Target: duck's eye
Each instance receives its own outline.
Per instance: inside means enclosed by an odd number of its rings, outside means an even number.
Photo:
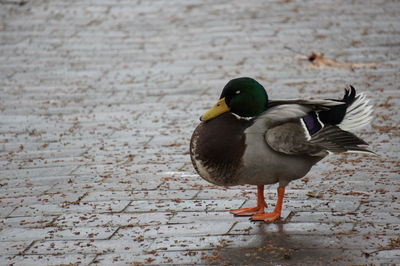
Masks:
[[[238,90],[234,93],[239,94],[242,92],[239,90]]]

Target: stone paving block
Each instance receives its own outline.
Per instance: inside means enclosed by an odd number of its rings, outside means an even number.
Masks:
[[[123,228],[119,229],[117,233],[111,238],[115,239],[133,239],[148,238],[169,237],[184,236],[223,235],[227,233],[236,221],[221,221],[217,223],[213,222],[205,221],[194,221],[196,222],[177,224],[177,223],[157,225],[158,226],[143,226],[137,227]]]
[[[156,176],[150,176],[152,177],[147,176],[143,178],[135,176],[130,177],[120,176],[111,176],[105,175],[102,179],[95,181],[100,185],[111,191],[116,190],[137,190],[141,189],[146,190],[154,190],[160,188],[160,179]]]
[[[0,220],[0,224],[1,228],[15,228],[19,227],[30,228],[43,228],[50,223],[55,219],[55,217],[47,216],[38,216],[30,217],[26,216],[28,217],[10,217],[4,218]]]
[[[375,213],[373,210],[372,213],[362,212],[357,212],[357,216],[358,220],[363,222],[368,223],[372,222],[376,224],[382,224],[387,223],[396,224],[400,224],[400,212],[395,212]]]
[[[164,213],[158,212],[160,213],[99,213],[101,214],[85,213],[78,214],[76,213],[68,214],[64,214],[59,217],[55,220],[53,224],[57,226],[65,226],[72,227],[76,226],[99,227],[118,227],[116,226],[128,227],[151,224],[163,224],[167,223],[172,215],[171,213]]]
[[[360,263],[368,265],[395,265],[399,262],[398,250],[386,250],[375,252],[370,255],[364,251],[354,250],[345,250],[343,253],[343,257],[339,259],[339,258],[335,261],[341,261],[349,263]]]
[[[27,255],[17,256],[11,259],[4,261],[9,265],[58,265],[79,264],[84,264],[88,265],[95,257],[95,254],[90,255],[76,254],[68,254],[64,255]]]
[[[247,246],[250,242],[257,237],[253,235],[249,236],[235,235],[236,236],[228,235],[220,235],[218,236],[202,236],[198,237],[192,236],[161,237],[156,239],[155,240],[150,247],[150,250],[161,250],[176,251],[199,250],[207,250],[216,248],[220,247],[224,247],[228,246],[232,248],[235,247],[240,247]]]
[[[173,216],[169,222],[170,223],[189,223],[195,220],[199,222],[212,221],[217,222],[215,223],[222,222],[229,222],[249,220],[249,217],[242,217],[238,216],[236,217],[228,212],[178,212]]]
[[[118,253],[101,255],[97,256],[94,261],[94,265],[135,265],[135,263],[139,265],[143,264],[148,265],[170,265],[172,264],[193,265],[201,263],[202,259],[204,256],[202,252],[198,251],[171,251],[165,252],[161,251],[157,251],[151,253],[147,255],[133,256],[129,254],[125,253]]]
[[[309,249],[299,248],[301,249],[278,248],[274,246],[270,246],[266,246],[258,249],[247,248],[233,249],[227,249],[223,250],[218,254],[217,258],[224,263],[230,264],[234,264],[235,262],[245,260],[245,263],[252,265],[273,265],[284,262],[288,265],[330,265],[330,264],[334,265],[338,263],[338,261],[348,261],[343,256],[343,250],[339,249],[325,249],[319,248]]]
[[[32,178],[43,176],[53,175],[54,176],[61,175],[65,175],[69,174],[72,170],[76,168],[76,166],[62,166],[60,167],[54,167],[38,168],[24,169],[6,170],[2,170],[0,173],[0,178],[12,179],[17,178],[24,177],[28,177],[28,176]]]
[[[380,223],[366,222],[368,223],[363,223],[355,224],[354,228],[354,232],[355,231],[359,233],[363,233],[380,235],[384,235],[388,234],[391,235],[395,234],[399,234],[400,230],[400,224],[393,224],[389,222],[385,223]]]
[[[372,199],[379,201],[384,201],[393,200],[396,196],[396,192],[386,191],[382,194],[375,190],[370,191],[356,190],[343,190],[339,187],[337,191],[335,188],[331,187],[327,190],[323,190],[323,192],[319,189],[313,189],[310,186],[310,190],[306,191],[299,191],[295,193],[288,193],[287,200],[293,199],[300,200],[304,200],[311,197],[316,197],[321,199],[326,200],[337,202],[353,202],[368,201]]]
[[[35,167],[45,167],[46,164],[54,166],[59,166],[55,163],[58,161],[61,167],[62,162],[72,158],[69,157],[77,157],[85,151],[85,149],[79,148],[73,148],[58,150],[51,149],[51,150],[47,149],[39,150],[30,150],[24,146],[19,146],[19,149],[23,148],[23,151],[18,152],[18,160],[23,161],[26,168]],[[47,142],[43,142],[40,147],[43,148],[43,145]],[[44,145],[47,147],[49,145]]]
[[[15,208],[15,206],[4,206],[6,207],[1,206],[0,209],[0,218],[2,218],[8,216]]]
[[[140,155],[134,160],[139,164],[155,163],[156,164],[167,164],[171,162],[178,163],[180,163],[187,162],[187,158],[188,158],[186,154],[178,154],[181,152],[177,151],[176,151],[174,155],[163,154],[163,156],[159,153],[152,154],[151,151],[147,150],[147,152],[150,152],[144,156],[140,156]],[[184,152],[186,152],[186,147],[184,147]],[[175,145],[177,144],[173,143],[169,145]]]
[[[140,131],[135,128],[138,126],[135,122],[136,126],[132,126],[132,129],[128,128],[128,130],[116,130],[110,138],[104,139],[101,141],[105,144],[109,144],[104,148],[108,151],[114,151],[117,155],[118,151],[120,153],[125,149],[129,150],[134,147],[138,147],[138,148],[147,143],[153,138],[151,137],[147,137],[140,135]],[[96,151],[101,153],[100,147],[97,147]],[[161,123],[158,125],[161,126]]]
[[[79,179],[79,182],[86,183],[90,183],[97,179],[95,178],[97,177],[89,176],[81,176],[78,178],[75,176],[64,175],[66,176],[47,176],[39,177],[32,179],[28,177],[26,178],[21,178],[3,181],[2,186],[3,184],[3,188],[15,188],[27,186],[36,186],[40,187],[45,186],[47,185],[52,187],[57,184],[69,184],[72,182],[77,182]]]
[[[14,257],[13,255],[0,255],[0,264],[3,265],[10,265],[11,262]]]
[[[88,192],[99,191],[129,191],[143,189],[154,189],[158,187],[159,183],[153,182],[144,182],[146,181],[141,182],[132,178],[132,180],[124,178],[119,180],[123,182],[116,182],[118,178],[114,178],[113,182],[107,182],[110,177],[106,174],[101,178],[92,183],[72,183],[65,189],[65,184],[55,185],[46,191],[46,193],[74,192],[80,194]]]
[[[235,187],[236,188],[226,188],[210,189],[202,190],[196,195],[196,199],[205,199],[203,200],[212,199],[231,199],[235,198],[246,199],[255,199],[256,195],[256,186],[254,186],[254,190],[247,188],[239,189]]]
[[[45,191],[49,190],[52,186],[25,186],[27,187],[8,188],[4,189],[0,189],[0,197],[3,198],[15,198],[23,196],[30,196],[34,197],[42,195]]]
[[[355,226],[351,223],[328,223],[310,222],[298,223],[294,222],[279,224],[265,224],[255,225],[241,221],[239,221],[230,231],[229,233],[234,235],[239,234],[256,234],[261,231],[272,232],[283,232],[289,234],[302,234],[325,235],[343,233],[348,233],[352,231]]]
[[[379,258],[386,259],[394,259],[390,262],[398,262],[400,259],[400,249],[393,249],[391,250],[386,250],[378,251],[375,256]]]
[[[29,152],[36,151],[46,151],[63,152],[69,154],[73,154],[77,153],[78,154],[82,153],[85,149],[85,143],[79,140],[75,140],[75,142],[71,143],[66,143],[66,141],[62,139],[57,140],[59,141],[43,141],[43,140],[36,142],[19,142],[15,141],[15,140],[0,144],[1,150],[3,152],[7,152],[16,154],[20,154],[22,149]],[[69,150],[74,150],[70,152]]]
[[[300,211],[302,212],[297,212],[291,217],[290,221],[295,222],[311,222],[334,223],[341,223],[345,222],[347,223],[356,222],[360,220],[360,215],[356,212],[322,212],[316,211],[310,212],[306,212]],[[364,218],[362,221],[364,222]]]
[[[69,203],[53,204],[34,204],[26,206],[18,207],[11,213],[10,212],[9,217],[26,216],[37,216],[58,215],[66,213],[107,213],[120,212],[126,208],[131,201],[108,201],[102,202],[98,201],[96,202],[88,202],[68,204]]]
[[[44,239],[61,240],[86,239],[107,239],[113,235],[117,229],[116,227],[107,227],[103,228],[97,227],[81,227],[67,228],[49,227],[44,228],[6,228],[1,231],[0,236],[0,241],[10,241],[33,240],[40,240]]]
[[[91,202],[97,200],[103,201],[110,200],[132,200],[132,198],[134,194],[132,191],[96,191],[94,192],[89,192],[88,195],[83,198],[82,202]]]
[[[396,171],[398,168],[392,161],[385,156],[386,158],[377,157],[369,158],[368,161],[374,162],[375,168],[367,168],[363,169],[363,167],[357,164],[360,162],[364,162],[365,164],[367,158],[361,160],[357,158],[354,158],[354,154],[353,157],[349,156],[344,157],[344,156],[328,158],[322,162],[328,166],[327,169],[331,169],[330,174],[333,176],[337,175],[344,176],[348,176],[348,174],[353,175],[359,172],[365,173],[364,177],[361,175],[362,180],[367,180],[377,174],[388,172],[392,170]],[[341,171],[339,170],[348,165],[348,169],[353,169],[353,171]],[[317,165],[323,165],[322,163]]]
[[[155,174],[159,174],[163,172],[169,171],[171,169],[181,169],[183,165],[185,164],[177,162],[179,163],[174,163],[166,164],[162,163],[158,164],[153,163],[153,164],[147,163],[149,164],[136,164],[128,166],[125,166],[123,170],[118,171],[114,172],[117,174],[122,172],[128,175],[130,175],[144,173],[151,171],[154,171]],[[78,175],[93,175],[100,174],[104,173],[100,166],[96,165],[93,165],[89,166],[81,166],[77,169],[72,172],[73,174]]]
[[[340,201],[333,201],[323,200],[312,198],[308,198],[310,199],[302,201],[288,200],[284,205],[286,209],[296,212],[309,211],[314,210],[312,211],[317,211],[346,212],[352,212],[356,210],[360,205],[359,201],[346,202]]]
[[[193,190],[169,190],[164,191],[156,190],[150,190],[146,191],[101,191],[89,192],[87,196],[81,202],[100,200],[104,201],[107,200],[141,200],[145,198],[149,200],[159,200],[163,199],[178,200],[193,199],[198,192],[199,191]]]
[[[125,212],[142,212],[157,211],[161,212],[165,211],[172,212],[187,212],[210,211],[226,211],[230,209],[233,209],[243,204],[243,200],[193,200],[169,199],[167,200],[138,200],[132,201],[130,205],[125,210]]]
[[[77,156],[73,156],[62,158],[59,157],[47,158],[42,157],[38,158],[31,158],[23,160],[20,163],[22,168],[46,167],[49,165],[56,167],[71,166],[76,167],[76,164],[82,163],[82,161],[86,159],[82,156],[78,155]],[[81,153],[85,153],[83,149]],[[69,174],[69,171],[64,174]]]
[[[350,233],[344,233],[324,235],[312,234],[293,234],[285,232],[284,228],[281,228],[281,231],[263,230],[263,226],[259,226],[258,231],[255,235],[258,238],[254,238],[255,246],[261,247],[267,245],[272,245],[278,248],[303,249],[316,249],[318,248],[335,249],[360,250],[360,246],[362,242],[363,250],[370,250],[374,251],[383,249],[387,249],[393,239],[397,238],[393,235],[378,236],[368,235],[353,235]]]
[[[217,186],[215,186],[207,182],[201,178],[197,175],[195,175],[183,172],[166,172],[164,176],[162,177],[163,183],[160,187],[162,189],[200,189],[205,188],[203,189],[212,188],[217,188]]]
[[[366,202],[361,204],[359,211],[362,212],[369,212],[373,210],[374,213],[385,212],[389,211],[390,212],[395,213],[399,213],[400,211],[400,203],[398,202],[387,202],[377,201],[374,201],[370,202]],[[378,215],[380,214],[375,214]]]
[[[72,202],[77,202],[78,200],[83,194],[69,193],[68,192],[64,193],[63,192],[61,193],[57,193],[43,194],[39,196],[34,196],[10,198],[0,198],[0,202],[3,204],[11,206],[28,206],[33,204],[42,203],[46,204],[49,203],[62,203],[69,204]]]
[[[0,254],[1,256],[6,255],[13,255],[20,254],[32,244],[32,241],[26,240],[27,241],[24,240],[20,241],[0,241]]]
[[[151,242],[147,241],[145,242],[138,239],[125,239],[111,240],[70,240],[66,241],[62,240],[53,241],[49,240],[36,242],[31,246],[24,253],[25,255],[32,254],[51,254],[56,255],[61,253],[66,254],[75,254],[78,247],[80,254],[92,254],[121,253],[128,253],[132,256],[137,256],[143,254],[143,252],[148,251],[149,246]]]

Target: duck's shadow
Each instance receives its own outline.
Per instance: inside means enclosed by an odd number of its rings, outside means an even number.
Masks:
[[[238,243],[234,243],[233,246],[228,246],[219,250],[217,257],[220,265],[326,265],[334,263],[342,256],[343,250],[336,248],[326,248],[333,240],[327,236],[312,234],[293,234],[285,232],[285,223],[270,224],[256,223],[252,225],[255,230],[250,234],[247,242],[242,239],[238,236]]]

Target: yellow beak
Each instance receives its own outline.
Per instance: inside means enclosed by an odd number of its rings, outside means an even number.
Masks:
[[[214,118],[226,112],[230,111],[230,109],[227,105],[225,101],[225,98],[222,98],[210,109],[203,114],[200,118],[201,121],[206,121]]]

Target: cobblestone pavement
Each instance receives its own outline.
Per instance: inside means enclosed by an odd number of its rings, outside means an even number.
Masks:
[[[0,198],[0,264],[27,265],[60,264],[188,264],[285,265],[400,263],[400,205],[399,201],[400,105],[400,1],[339,1],[175,0],[171,1],[97,0],[78,1],[56,0],[0,0],[0,7]],[[201,113],[213,104],[227,80],[240,76],[250,76],[259,80],[268,90],[271,98],[319,97],[325,98],[342,96],[344,85],[350,83],[370,96],[375,106],[375,121],[359,133],[380,156],[334,155],[322,161],[304,178],[288,185],[282,221],[276,224],[253,223],[246,218],[233,217],[225,210],[255,203],[255,187],[248,186],[227,188],[212,186],[195,175],[188,154],[189,139]],[[269,202],[275,202],[275,185],[267,189]]]

